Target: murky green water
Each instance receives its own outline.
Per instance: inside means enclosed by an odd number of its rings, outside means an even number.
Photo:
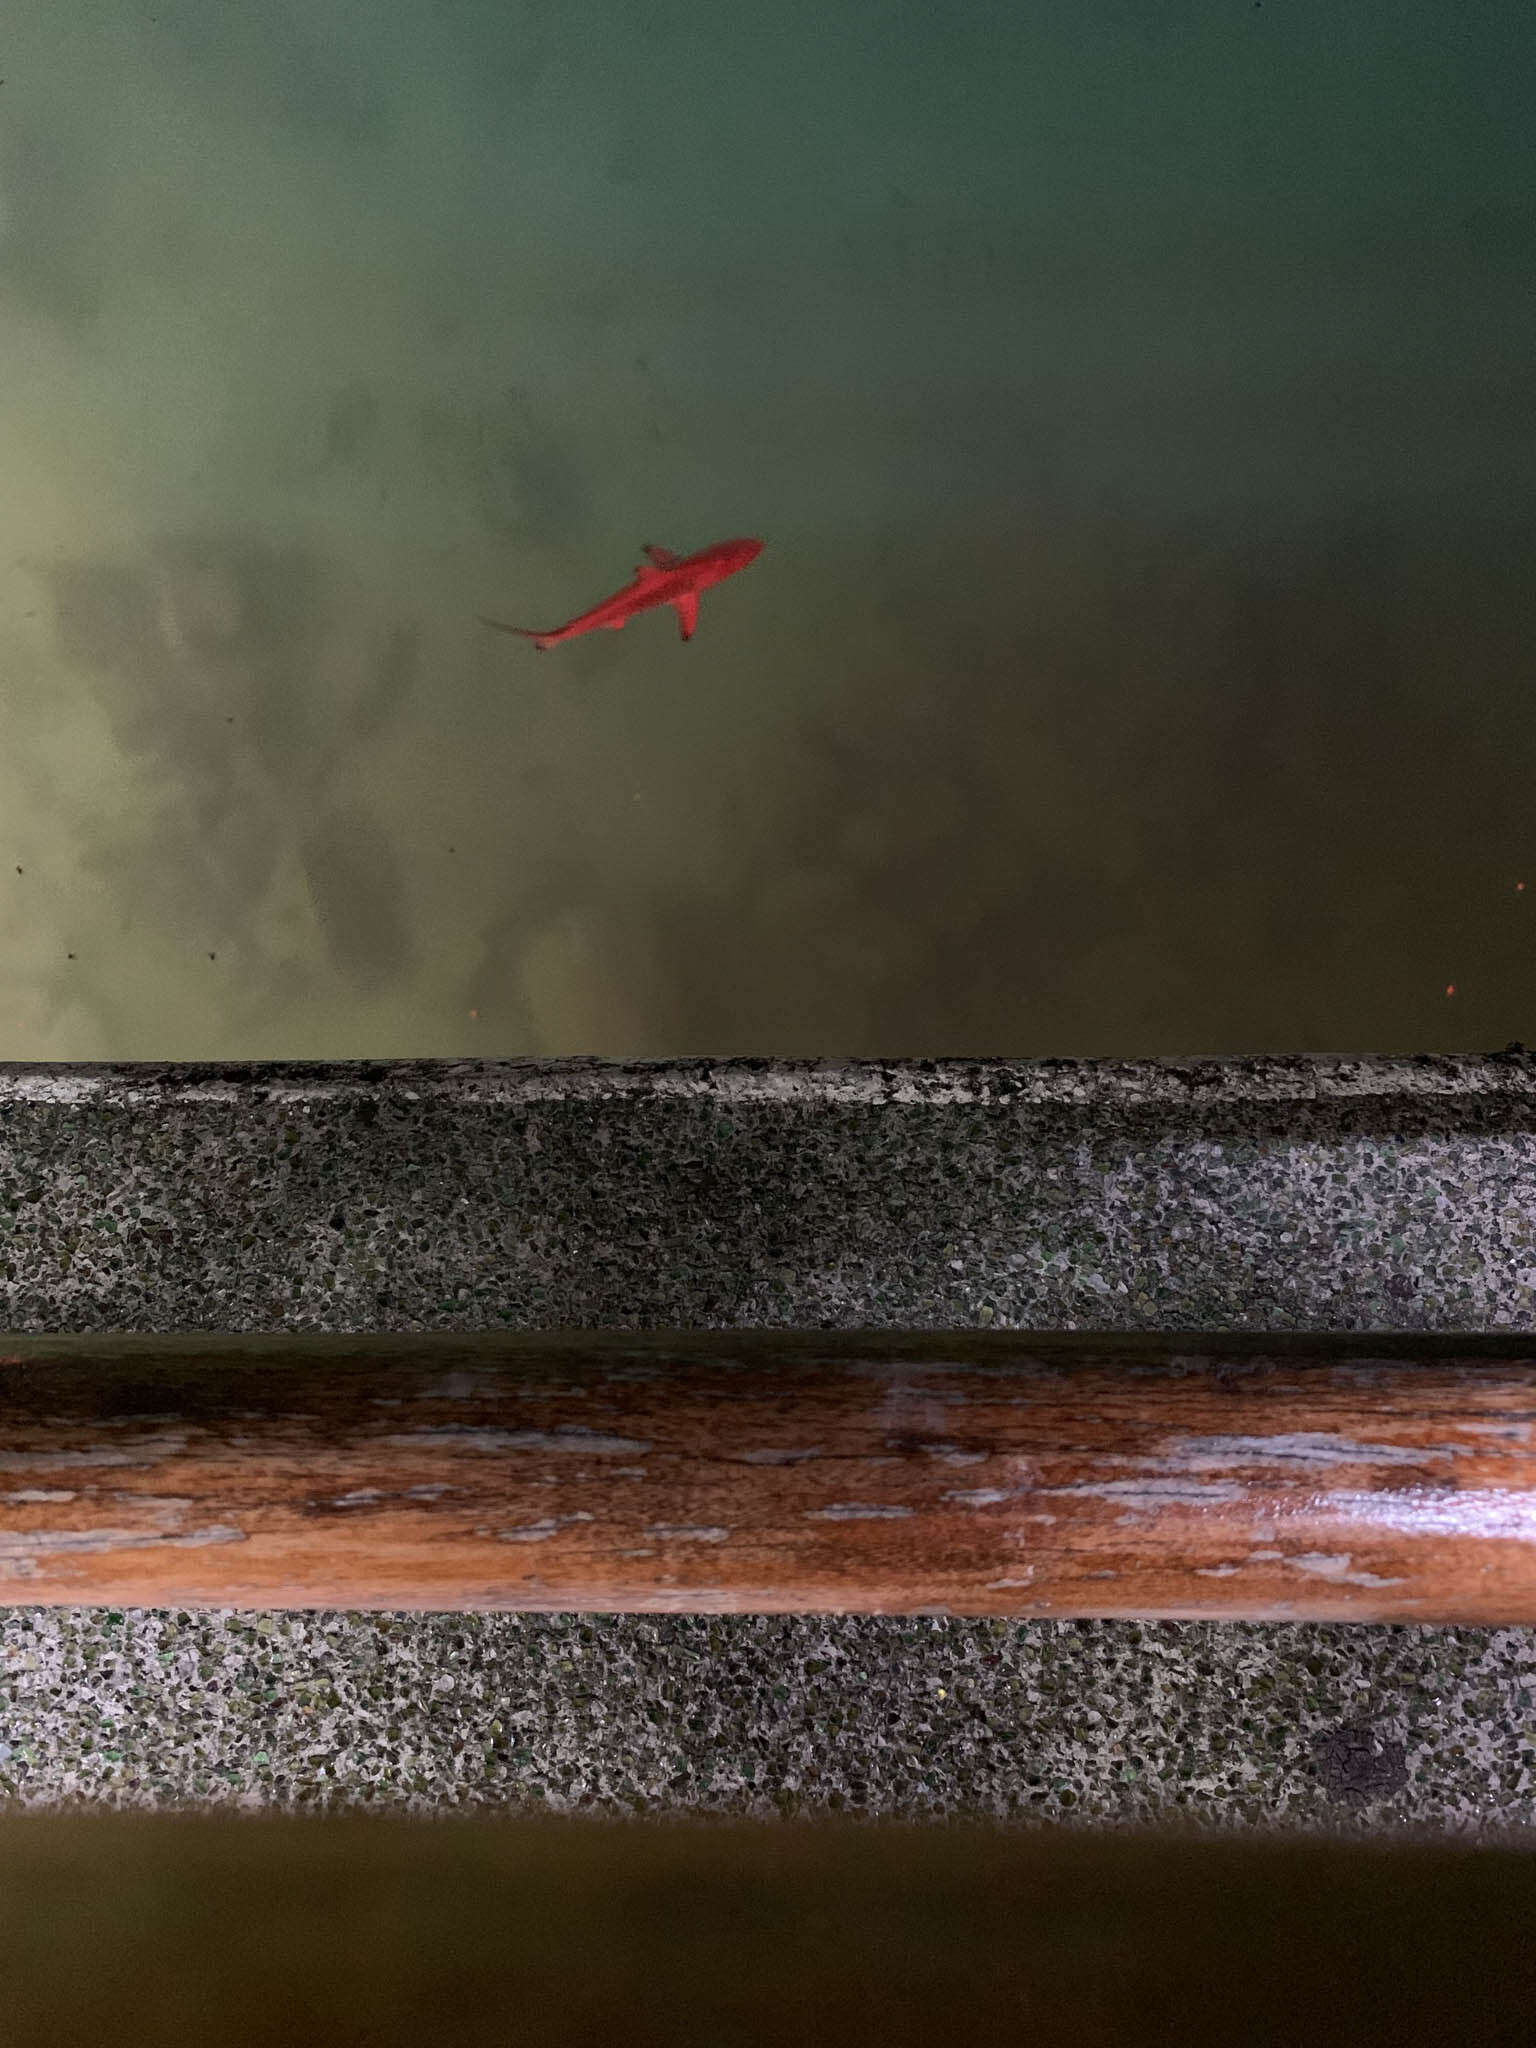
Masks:
[[[1536,577],[1536,13],[1517,4],[1091,0],[1075,5],[784,0],[754,9],[647,0],[276,0],[240,8],[189,0],[0,0],[0,1059],[555,1054],[1092,1054],[1484,1048],[1535,1035]],[[705,596],[691,643],[666,607],[541,652],[475,616],[553,628],[627,583],[647,542],[685,553],[737,534],[764,538],[762,557]]]

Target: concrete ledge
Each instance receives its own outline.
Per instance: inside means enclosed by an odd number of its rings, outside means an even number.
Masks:
[[[0,1325],[16,1331],[756,1327],[1525,1330],[1536,1324],[1536,1059],[1518,1052],[1469,1058],[995,1063],[556,1062],[0,1067]]]

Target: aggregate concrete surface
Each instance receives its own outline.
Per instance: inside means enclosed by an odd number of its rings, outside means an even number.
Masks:
[[[1536,1060],[1515,1046],[1500,1054],[1411,1058],[992,1062],[464,1062],[0,1067],[0,1325],[15,1331],[678,1327],[1536,1330]],[[0,1630],[0,1804],[737,1814],[850,1813],[1360,1832],[1518,1834],[1536,1818],[1536,1631],[1408,1625],[1052,1622],[885,1618],[178,1613],[11,1606]]]

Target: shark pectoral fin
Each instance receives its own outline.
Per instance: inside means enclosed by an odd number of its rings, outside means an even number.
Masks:
[[[667,548],[647,544],[643,546],[642,551],[652,563],[659,567],[666,568],[675,566],[682,558]]]
[[[693,636],[697,620],[699,600],[697,593],[688,592],[671,601],[681,622],[681,637],[685,642]]]

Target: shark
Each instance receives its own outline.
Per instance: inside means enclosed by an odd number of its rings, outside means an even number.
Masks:
[[[751,564],[765,545],[759,538],[738,538],[718,542],[686,556],[648,543],[641,550],[648,560],[636,568],[631,582],[588,611],[549,631],[530,629],[478,615],[485,626],[532,639],[536,648],[542,651],[570,638],[600,628],[617,631],[639,612],[668,604],[678,612],[683,642],[690,641],[696,628],[700,593]]]

